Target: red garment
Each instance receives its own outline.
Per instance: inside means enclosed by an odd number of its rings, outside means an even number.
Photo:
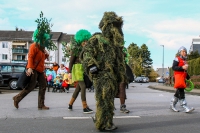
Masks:
[[[69,68],[67,67],[65,67],[67,71],[68,72],[69,72]]]
[[[185,82],[187,74],[185,71],[174,71],[175,82],[174,87],[175,88],[186,88],[186,82]],[[177,57],[179,61],[178,67],[179,66],[184,66],[185,64],[185,60],[181,59],[183,58]]]
[[[68,80],[64,80],[62,83],[62,87],[68,87],[68,83],[67,85]]]
[[[27,68],[31,68],[36,70],[37,71],[41,73],[45,70],[45,65],[44,67],[45,61],[45,59],[49,58],[48,57],[48,55],[44,53],[44,52],[39,49],[40,46],[38,45],[35,44],[37,43],[34,43],[30,45],[28,56],[28,61]]]

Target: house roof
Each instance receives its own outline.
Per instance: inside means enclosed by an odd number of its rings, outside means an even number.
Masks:
[[[23,41],[32,41],[32,39],[33,31],[12,31],[0,30],[0,41],[20,41],[18,40]],[[65,33],[59,32],[51,32],[52,35],[53,33],[52,40],[55,41],[60,41],[58,42],[62,41],[69,42],[70,40],[70,36],[74,36],[73,35],[69,35]]]

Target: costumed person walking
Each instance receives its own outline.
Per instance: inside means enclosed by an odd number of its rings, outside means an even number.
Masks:
[[[176,90],[176,91],[173,98],[171,99],[170,108],[171,109],[176,112],[178,112],[180,111],[175,108],[176,105],[179,100],[181,106],[184,110],[187,113],[191,112],[195,109],[193,107],[191,108],[187,106],[187,103],[185,97],[185,93],[184,89],[186,88],[186,81],[184,80],[188,79],[189,81],[190,77],[187,72],[188,66],[187,61],[186,63],[187,55],[187,49],[183,46],[179,48],[178,52],[179,56],[178,56],[174,59],[172,69],[174,70],[174,74],[175,80],[174,87]]]
[[[119,87],[118,94],[117,92],[116,98],[119,98],[120,100],[120,112],[123,113],[128,113],[131,112],[127,109],[126,108],[125,100],[127,99],[126,92],[126,86],[128,85],[128,81],[127,83],[123,82],[120,82]],[[128,62],[128,53],[126,48],[125,47],[123,48],[124,58],[125,59],[124,62],[126,66]],[[125,79],[129,76],[127,76],[123,78],[125,78]],[[126,73],[127,75],[127,72]],[[131,73],[132,75],[132,72]]]
[[[92,81],[95,89],[96,109],[96,112],[94,120],[96,128],[101,131],[108,131],[117,129],[113,122],[114,110],[114,99],[119,89],[119,85],[122,81],[122,83],[127,83],[126,74],[125,68],[124,57],[122,50],[123,49],[124,39],[122,29],[123,22],[122,17],[117,16],[115,12],[105,12],[103,17],[99,24],[99,27],[102,33],[95,33],[89,40],[87,44],[84,48],[80,56],[82,61],[83,67],[85,72],[89,77]]]
[[[47,51],[46,52],[45,47],[51,47],[52,45],[51,39],[52,35],[50,35],[50,26],[49,22],[45,17],[44,19],[43,14],[41,11],[40,18],[35,21],[38,22],[37,30],[33,33],[33,35],[34,43],[30,45],[28,56],[28,62],[26,68],[26,74],[27,76],[31,76],[31,79],[27,86],[24,88],[23,89],[20,93],[13,97],[14,103],[14,105],[18,110],[19,106],[19,102],[35,88],[36,84],[37,80],[39,84],[38,101],[38,109],[41,110],[47,110],[50,108],[46,106],[45,105],[44,101],[45,99],[46,83],[44,71],[45,69],[44,62],[45,64],[45,59],[47,59],[49,55]],[[42,24],[45,22],[45,25]]]
[[[88,107],[86,99],[86,86],[84,80],[84,74],[82,65],[79,59],[79,56],[82,49],[86,44],[88,39],[91,37],[91,33],[88,31],[83,29],[81,30],[80,30],[75,34],[74,41],[72,41],[71,46],[71,55],[69,65],[69,75],[68,73],[69,78],[72,78],[72,82],[77,82],[75,90],[73,93],[72,97],[69,103],[68,110],[72,110],[73,103],[74,103],[80,91],[81,91],[81,97],[83,109],[83,113],[92,113],[93,111]]]

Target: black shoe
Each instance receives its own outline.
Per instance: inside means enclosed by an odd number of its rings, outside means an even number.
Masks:
[[[93,110],[88,107],[86,108],[91,112],[93,112]]]
[[[84,113],[88,114],[93,113],[93,110],[92,110],[87,107],[88,108],[84,108],[83,110],[83,114]]]
[[[69,105],[68,107],[68,111],[69,109],[71,112],[72,108],[72,105]]]

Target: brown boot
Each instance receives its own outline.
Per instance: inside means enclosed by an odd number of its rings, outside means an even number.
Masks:
[[[40,110],[49,110],[49,107],[48,107],[44,105],[43,107],[37,109]]]
[[[14,103],[14,105],[18,110],[19,106],[19,104],[18,106],[19,102],[17,99],[17,96],[15,96],[13,97]]]
[[[19,106],[20,105],[18,105],[21,100],[30,92],[25,90],[24,90],[23,89],[20,93],[13,97],[14,103],[14,105],[18,110]]]

